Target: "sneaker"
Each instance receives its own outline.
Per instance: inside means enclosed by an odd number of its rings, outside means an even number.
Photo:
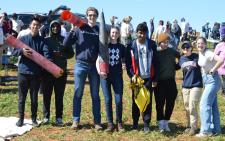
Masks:
[[[24,122],[24,119],[23,118],[19,118],[19,119],[16,124],[18,127],[22,127]]]
[[[71,127],[71,129],[76,130],[80,129],[79,128],[79,122],[73,121],[73,123]]]
[[[44,118],[42,122],[42,124],[47,125],[45,124],[49,124],[49,118]]]
[[[195,135],[197,136],[195,137],[200,137],[198,138],[205,137],[209,137],[213,135],[212,133],[199,133]]]
[[[109,132],[113,132],[114,128],[114,127],[113,123],[108,123],[107,129],[104,131]]]
[[[144,126],[144,129],[143,129],[145,133],[149,133],[150,131],[150,130],[149,126]]]
[[[171,132],[171,128],[170,130],[168,123],[168,120],[164,120],[164,130],[167,132]]]
[[[102,124],[95,124],[94,126],[95,130],[99,131],[103,129],[101,125]]]
[[[117,126],[118,133],[119,132],[124,132],[125,130],[122,125],[122,123],[118,123]]]
[[[193,136],[194,135],[197,133],[197,130],[196,130],[192,128],[191,128],[189,132],[189,135]]]
[[[63,124],[62,118],[57,118],[56,121],[56,125],[60,126],[64,125]]]
[[[133,130],[138,130],[138,124],[133,124],[132,129]]]
[[[36,119],[32,119],[32,126],[34,127],[38,127],[39,125]]]
[[[164,126],[164,120],[159,120],[158,124],[159,128],[159,130],[161,133],[165,131]]]

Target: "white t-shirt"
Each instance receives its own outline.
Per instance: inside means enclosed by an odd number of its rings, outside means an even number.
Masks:
[[[189,32],[189,27],[190,27],[189,23],[183,22],[181,22],[181,26],[182,34]]]
[[[120,33],[121,31],[121,37],[128,37],[129,33],[129,24],[122,22],[121,27],[120,31],[121,29]]]
[[[21,20],[12,20],[13,30],[15,30],[18,34],[20,32],[22,27],[24,24]]]
[[[209,73],[209,71],[213,68],[216,63],[216,61],[214,59],[214,53],[208,49],[206,49],[202,54],[200,51],[199,56],[198,64],[202,69],[202,73],[205,74]]]
[[[23,36],[26,35],[27,35],[32,32],[31,31],[28,27],[27,29],[20,31],[17,37],[17,39],[18,39]]]
[[[143,78],[149,78],[150,74],[150,70],[152,59],[152,52],[148,51],[147,52],[147,48],[148,44],[147,41],[143,44],[141,44],[137,41],[136,40],[137,45],[139,61],[140,76]]]

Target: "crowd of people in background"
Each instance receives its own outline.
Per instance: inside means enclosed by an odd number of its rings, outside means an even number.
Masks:
[[[119,131],[124,131],[122,118],[123,112],[123,69],[124,65],[131,82],[138,76],[143,80],[145,86],[150,93],[149,99],[150,103],[144,113],[140,112],[139,108],[135,102],[136,97],[132,90],[132,114],[133,124],[132,129],[135,130],[139,129],[138,122],[141,114],[144,124],[143,131],[147,133],[150,132],[150,126],[152,111],[152,97],[154,92],[158,128],[160,132],[171,132],[169,122],[172,115],[178,91],[175,76],[177,70],[181,69],[183,75],[182,92],[187,119],[187,127],[185,133],[202,137],[221,134],[219,107],[218,108],[217,95],[218,91],[222,88],[222,94],[225,95],[225,23],[215,23],[211,30],[209,26],[209,22],[202,26],[202,33],[204,33],[204,37],[200,37],[197,33],[183,17],[179,24],[177,19],[165,22],[161,19],[155,29],[154,24],[154,17],[150,19],[148,29],[148,23],[143,21],[134,28],[131,22],[133,17],[125,16],[120,23],[117,16],[113,16],[110,20],[111,24],[109,34],[109,42],[108,46],[109,56],[109,72],[106,78],[99,75],[96,66],[96,62],[99,51],[99,27],[96,22],[99,15],[97,8],[89,7],[86,12],[87,24],[82,27],[77,27],[65,22],[58,20],[49,20],[47,24],[43,22],[40,15],[34,15],[29,27],[26,29],[22,30],[24,23],[17,19],[17,13],[12,14],[12,19],[8,18],[6,13],[2,13],[0,17],[0,66],[1,68],[3,50],[8,51],[5,47],[3,39],[4,35],[10,34],[16,37],[24,43],[63,69],[64,73],[61,77],[56,78],[51,74],[45,71],[38,65],[28,58],[32,52],[28,48],[20,49],[9,49],[13,55],[20,56],[18,63],[18,94],[19,92],[18,109],[19,119],[16,125],[20,127],[23,126],[25,103],[28,91],[30,92],[31,106],[31,116],[33,125],[38,127],[37,118],[38,96],[40,85],[42,85],[43,99],[43,120],[42,124],[49,124],[50,120],[50,110],[51,98],[54,88],[56,109],[55,122],[58,125],[63,125],[63,100],[67,79],[67,59],[71,58],[75,55],[76,62],[74,65],[74,91],[72,117],[73,123],[71,128],[78,131],[80,127],[82,103],[86,78],[89,80],[94,126],[95,130],[102,130],[101,111],[101,103],[99,95],[99,88],[101,86],[105,100],[105,106],[107,121],[107,132],[113,132],[115,128]],[[218,44],[215,45],[215,51],[207,48],[207,38],[218,40]],[[116,110],[116,122],[114,122],[113,117],[112,99],[113,91],[114,91]],[[197,135],[198,127],[198,115],[200,115],[200,131]],[[197,47],[197,52],[193,52],[194,47]],[[200,111],[198,114],[198,107]]]

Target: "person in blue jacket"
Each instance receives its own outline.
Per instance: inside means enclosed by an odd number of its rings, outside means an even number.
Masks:
[[[126,63],[128,76],[132,79],[136,75],[140,76],[144,81],[144,84],[149,91],[150,93],[150,103],[147,107],[145,111],[142,113],[140,113],[140,111],[136,103],[135,102],[135,96],[133,90],[132,93],[132,111],[133,125],[133,129],[136,130],[138,129],[138,121],[141,114],[142,116],[144,124],[144,132],[148,133],[150,131],[149,124],[150,126],[152,107],[152,95],[153,87],[157,86],[156,79],[157,79],[155,73],[157,73],[156,51],[157,46],[155,41],[151,40],[146,37],[146,33],[148,32],[148,28],[146,24],[144,23],[140,23],[137,27],[136,29],[137,39],[133,41],[133,42],[130,47],[129,45],[127,51]],[[138,71],[134,70],[135,67],[132,66],[132,54],[134,55],[136,67],[138,68]]]
[[[28,48],[25,48],[21,49],[15,49],[13,52],[14,55],[19,55],[22,57],[21,58],[18,65],[18,84],[19,98],[18,103],[19,119],[16,125],[20,127],[23,126],[24,121],[24,117],[25,103],[28,91],[29,89],[30,93],[31,105],[31,109],[32,115],[31,113],[32,122],[33,126],[38,126],[37,119],[36,121],[37,116],[38,100],[38,92],[40,83],[40,79],[42,74],[42,68],[37,64],[28,58],[32,53],[32,51]],[[41,17],[37,15],[35,15],[32,20],[30,26],[30,33],[20,38],[21,41],[30,47],[50,60],[52,60],[52,56],[51,52],[45,43],[45,39],[43,37],[39,36],[39,29],[41,25]]]

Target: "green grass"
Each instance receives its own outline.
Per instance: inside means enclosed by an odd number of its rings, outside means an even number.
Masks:
[[[81,122],[82,128],[78,131],[71,130],[70,127],[72,123],[72,105],[74,90],[73,77],[72,73],[69,74],[68,81],[66,88],[64,99],[64,114],[63,119],[65,123],[65,126],[59,127],[54,126],[55,116],[54,96],[52,97],[51,112],[51,125],[43,125],[30,131],[22,136],[15,137],[13,140],[20,141],[63,141],[67,140],[78,141],[82,140],[89,141],[125,141],[129,140],[134,141],[158,140],[160,141],[164,140],[168,141],[172,140],[177,141],[190,141],[194,140],[195,141],[199,140],[198,138],[184,134],[186,119],[182,98],[180,91],[181,87],[181,73],[182,72],[178,71],[177,76],[177,81],[179,92],[176,102],[175,107],[173,114],[171,118],[170,125],[172,132],[167,134],[163,134],[158,132],[156,122],[156,115],[154,97],[153,100],[153,106],[151,128],[151,133],[145,134],[142,130],[143,124],[141,116],[139,121],[140,125],[140,131],[132,131],[131,128],[132,124],[131,107],[131,91],[129,87],[129,80],[127,76],[124,70],[124,84],[123,107],[123,118],[124,126],[126,130],[124,133],[115,132],[111,133],[107,133],[103,131],[97,132],[93,129],[93,123],[92,106],[89,88],[88,83],[85,87],[85,90],[82,102]],[[12,82],[8,82],[6,86],[0,86],[0,116],[17,116],[17,102],[18,98],[17,83],[18,82],[14,81]],[[219,136],[202,139],[200,140],[216,140],[220,141],[225,140],[224,131],[225,133],[224,121],[225,123],[225,106],[224,104],[225,98],[220,96],[220,92],[218,95],[219,105],[221,116],[221,120],[222,130],[223,134]],[[106,129],[106,115],[104,105],[104,98],[101,90],[100,93],[101,101],[102,123]],[[42,113],[42,95],[39,95],[38,118],[40,121],[43,118]],[[28,95],[27,99],[25,112],[26,118],[30,118],[30,100]],[[74,62],[72,58],[69,62],[70,73],[72,70]],[[16,70],[9,70],[9,75],[16,75]],[[114,119],[115,121],[115,105],[113,100]],[[2,69],[0,74],[4,74]]]

